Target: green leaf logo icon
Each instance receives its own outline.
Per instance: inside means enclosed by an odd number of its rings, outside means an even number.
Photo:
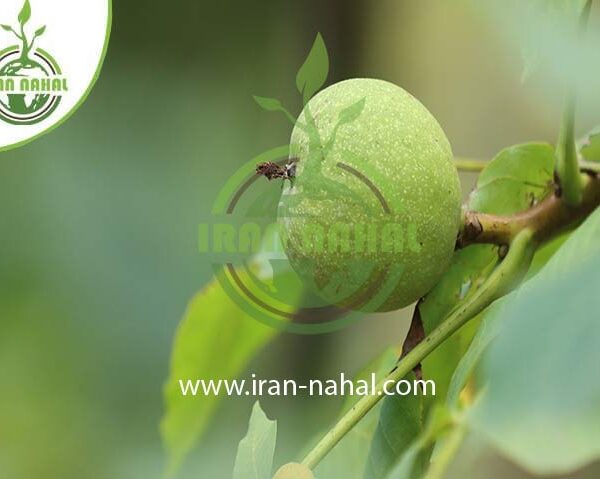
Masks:
[[[19,147],[48,132],[60,125],[76,111],[86,99],[100,72],[106,52],[111,29],[112,13],[112,0],[87,0],[75,3],[86,5],[74,13],[72,0],[6,0],[0,13],[0,94],[0,151]],[[79,62],[83,51],[87,58],[99,61]],[[65,64],[69,65],[68,71],[61,68]],[[75,14],[77,22],[72,22]],[[72,41],[77,36],[77,42]]]
[[[18,20],[19,22],[22,26],[26,24],[29,20],[31,17],[31,8],[29,0],[26,0],[23,7],[20,12],[18,16]]]
[[[322,87],[326,80],[329,72],[329,62],[328,53],[323,39],[320,33],[318,33],[307,58],[299,70],[296,79],[296,85],[298,90],[303,96],[304,105]]]
[[[356,120],[361,114],[365,106],[366,98],[362,98],[362,99],[350,106],[341,111],[339,115],[338,122],[339,125],[342,125],[350,123]]]
[[[278,111],[282,109],[282,105],[279,100],[273,98],[269,98],[257,96],[253,96],[254,99],[259,106],[263,109],[267,111]]]

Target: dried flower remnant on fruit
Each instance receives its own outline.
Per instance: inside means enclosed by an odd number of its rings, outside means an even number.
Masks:
[[[258,164],[256,168],[256,175],[264,176],[270,181],[274,179],[278,179],[291,180],[295,177],[296,167],[295,161],[291,161],[284,166],[282,166],[273,162],[266,162]]]

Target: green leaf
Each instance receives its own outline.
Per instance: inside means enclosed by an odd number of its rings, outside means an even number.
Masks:
[[[45,25],[39,28],[39,29],[35,31],[35,36],[38,37],[42,36],[44,34],[46,30],[46,26]]]
[[[523,211],[529,208],[535,204],[535,190],[528,188],[523,188],[522,183],[509,178],[504,178],[493,181],[477,190],[477,194],[472,197],[469,203],[473,211],[484,213],[490,213],[484,205],[496,200],[498,214],[507,215],[512,211]],[[537,191],[544,191],[540,189]]]
[[[543,143],[526,143],[512,146],[504,149],[497,154],[486,166],[478,178],[477,187],[479,188],[495,180],[503,178],[509,178],[527,184],[534,184],[544,186],[548,179],[552,179],[554,162],[554,149],[551,145]]]
[[[362,479],[371,441],[377,427],[381,403],[379,403],[353,428],[349,431],[335,448],[328,454],[315,471],[317,477],[328,478],[342,477],[346,479]],[[389,349],[357,375],[354,379],[355,386],[360,381],[369,381],[373,372],[377,373],[377,378],[381,379],[391,371],[397,360],[398,354],[394,349]],[[343,408],[343,412],[349,410],[356,401],[357,397],[349,397]]]
[[[364,479],[380,479],[385,477],[389,472],[391,468],[421,433],[423,428],[422,413],[423,396],[418,394],[403,396],[387,396],[383,401],[376,431],[372,440],[364,475]],[[415,374],[411,373],[405,378],[410,381],[415,381]],[[419,461],[415,467],[424,469],[424,461]]]
[[[272,98],[263,97],[257,96],[252,96],[258,105],[262,108],[267,111],[282,111],[283,107],[280,101],[276,99]]]
[[[322,87],[326,80],[329,72],[329,61],[327,49],[320,33],[318,33],[311,49],[304,63],[298,71],[296,79],[296,85],[299,93],[303,95],[304,104],[306,104],[318,90]]]
[[[352,105],[344,109],[339,113],[338,122],[337,126],[345,125],[354,121],[361,115],[363,111],[365,106],[366,98],[363,98]]]
[[[233,479],[271,479],[277,434],[277,422],[269,420],[261,408],[259,402],[256,402],[254,406],[250,420],[247,434],[241,441],[239,445],[235,462],[233,475]]]
[[[29,20],[31,17],[31,8],[29,0],[25,0],[25,2],[18,16],[18,20],[19,22],[22,26],[26,24]]]
[[[553,281],[562,275],[578,269],[582,267],[600,256],[600,241],[597,240],[600,236],[600,207],[590,215],[582,225],[571,234],[553,257],[534,279],[540,282],[549,280]],[[536,283],[533,280],[526,284],[529,286]]]
[[[555,159],[554,148],[548,144],[530,143],[510,147],[500,152],[486,167],[479,176],[476,190],[470,195],[469,206],[471,210],[484,213],[505,214],[512,214],[527,209],[540,200],[546,197],[552,190],[553,172]]]
[[[588,161],[600,162],[600,126],[598,126],[585,136],[584,139],[579,142],[579,150],[582,158]]]
[[[424,468],[416,465],[419,460],[425,446],[424,441],[417,440],[405,451],[400,460],[387,475],[385,479],[416,479],[423,476]]]
[[[1,25],[0,26],[2,28],[6,31],[11,31],[13,30],[11,26],[3,24]]]
[[[486,437],[507,456],[529,470],[541,474],[562,474],[575,470],[600,457],[600,383],[596,380],[600,363],[600,323],[597,316],[600,306],[600,214],[599,208],[572,235],[542,270],[506,302],[500,333],[484,357],[480,378],[485,378],[485,393],[467,417],[471,426]]]
[[[218,271],[214,280],[193,299],[178,329],[173,346],[170,374],[164,389],[166,411],[161,424],[162,438],[169,455],[168,473],[172,474],[176,472],[185,456],[202,435],[223,396],[185,396],[181,394],[180,379],[203,380],[232,380],[240,375],[250,360],[259,353],[262,348],[277,335],[277,330],[258,321],[248,312],[240,307],[230,295],[229,283],[223,282],[226,275],[224,271]],[[254,284],[258,278],[263,284],[284,288],[287,293],[283,304],[279,305],[291,313],[298,311],[305,289],[287,262],[276,266],[272,262],[273,245],[279,243],[278,228],[273,224],[265,234],[260,251],[251,258],[244,267],[235,268],[238,278],[246,285]]]
[[[489,345],[499,332],[500,318],[502,317],[503,309],[506,299],[506,297],[495,302],[480,314],[480,325],[467,351],[461,359],[455,370],[450,383],[446,400],[447,406],[452,410],[459,408],[459,404],[460,394],[475,371],[483,354]]]
[[[276,331],[255,320],[237,306],[222,288],[219,282],[215,280],[193,299],[177,332],[172,352],[170,373],[164,392],[166,411],[161,424],[162,438],[169,454],[169,471],[174,474],[184,457],[204,432],[222,396],[183,396],[180,389],[179,381],[188,379],[221,380],[233,379],[241,373],[248,362],[260,349],[276,335]]]
[[[525,279],[529,279],[537,274],[542,269],[564,244],[568,239],[572,232],[569,231],[556,237],[540,247],[536,252],[534,256],[528,272]]]
[[[437,406],[429,416],[426,427],[421,435],[415,439],[386,477],[386,479],[417,479],[423,476],[424,469],[418,465],[421,457],[449,425],[451,422],[451,418],[447,409],[442,406]]]

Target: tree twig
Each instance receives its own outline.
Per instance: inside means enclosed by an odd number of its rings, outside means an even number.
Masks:
[[[570,206],[563,195],[553,194],[528,210],[512,215],[504,216],[486,214],[468,211],[464,215],[464,219],[457,243],[457,248],[463,248],[471,244],[480,243],[503,245],[509,244],[516,234],[526,228],[534,229],[536,240],[540,242],[547,241],[561,232],[579,223],[600,205],[600,179],[594,174],[585,174],[583,180],[582,199],[577,207]]]

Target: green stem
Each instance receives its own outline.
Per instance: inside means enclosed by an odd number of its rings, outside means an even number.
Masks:
[[[565,202],[568,206],[575,207],[579,205],[582,199],[583,180],[581,175],[578,161],[575,135],[576,85],[571,85],[567,94],[562,118],[557,147],[557,151],[556,174]],[[592,0],[588,0],[585,5],[581,14],[579,30],[580,34],[584,33],[586,29],[591,9]]]
[[[490,162],[485,160],[456,157],[454,160],[454,164],[459,171],[468,172],[481,172]],[[579,163],[579,168],[582,172],[584,170],[600,174],[600,162],[595,162],[580,160]]]
[[[574,130],[575,116],[575,94],[570,92],[567,97],[564,109],[557,148],[556,176],[559,182],[565,203],[570,206],[575,207],[581,202],[582,196],[582,179],[579,168]]]
[[[489,162],[483,160],[467,158],[455,157],[454,162],[456,167],[459,171],[472,172],[479,172],[483,170]]]
[[[279,106],[279,111],[283,113],[293,126],[296,124],[296,120],[294,117],[285,107],[281,106],[280,108]]]
[[[524,275],[527,270],[533,255],[534,248],[533,232],[529,230],[523,230],[515,237],[507,255],[477,292],[456,307],[450,314],[435,330],[398,362],[396,369],[378,384],[374,395],[366,396],[360,399],[321,440],[305,458],[302,463],[313,470],[321,461],[339,442],[384,396],[384,391],[389,390],[396,383],[401,380],[419,363],[455,332],[494,301],[511,290],[514,286]]]

